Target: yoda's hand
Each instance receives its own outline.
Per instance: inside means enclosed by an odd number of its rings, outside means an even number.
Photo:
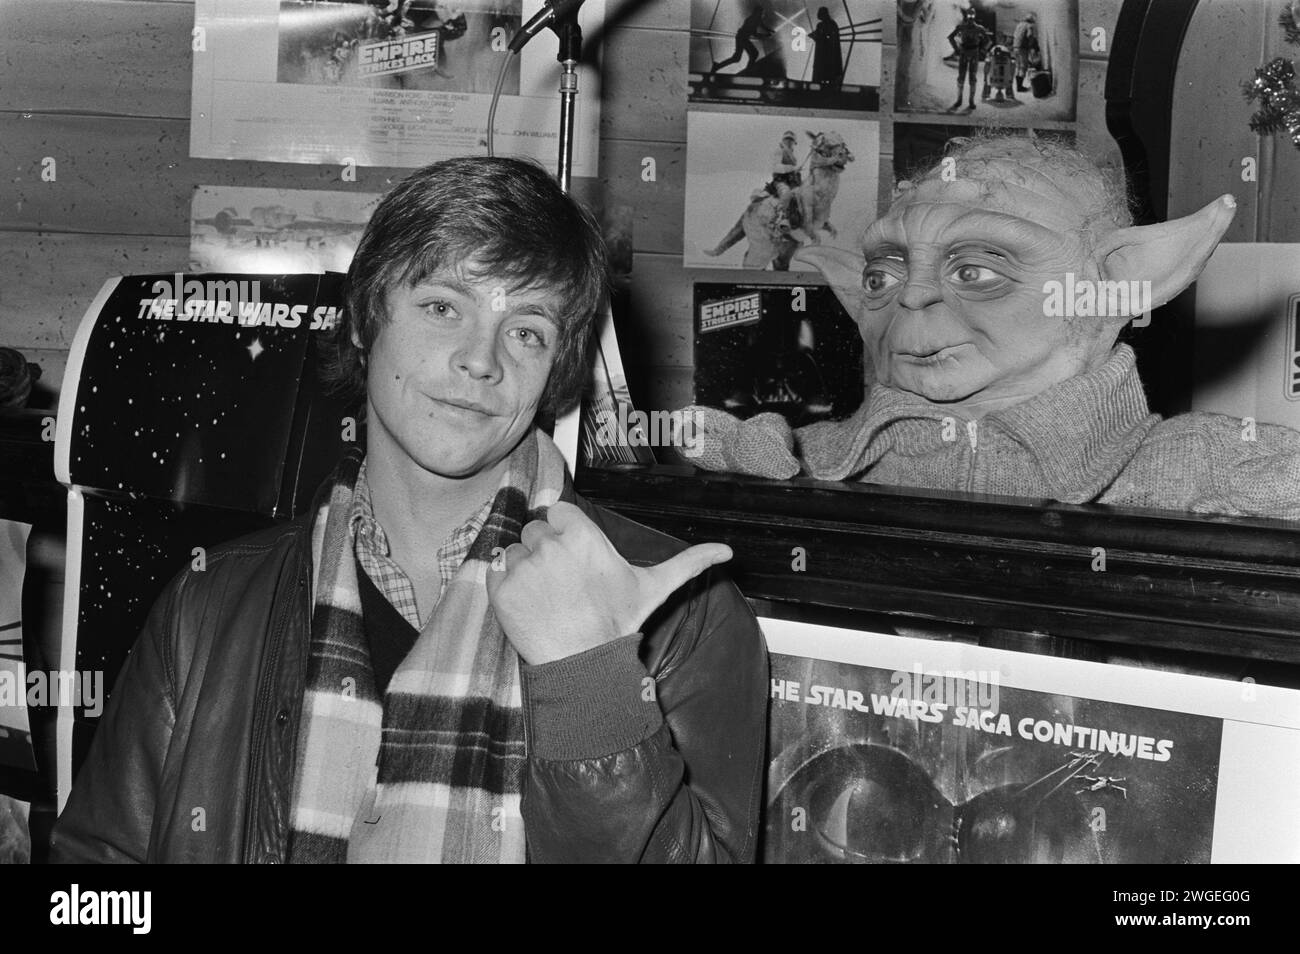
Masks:
[[[699,406],[692,406],[682,409],[679,427],[682,433],[675,443],[690,448],[689,461],[705,470],[739,473],[773,479],[788,479],[800,472],[800,465],[793,453],[794,443],[793,433],[786,419],[775,413],[763,413],[744,421],[717,409]]]

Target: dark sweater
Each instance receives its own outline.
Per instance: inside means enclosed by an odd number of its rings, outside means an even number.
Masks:
[[[418,639],[419,633],[403,615],[383,594],[357,559],[356,570],[364,631],[366,636],[377,693],[382,700],[392,675]]]

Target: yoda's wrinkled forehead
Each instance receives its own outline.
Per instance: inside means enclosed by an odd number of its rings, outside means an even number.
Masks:
[[[1091,161],[1070,147],[1019,137],[998,137],[961,147],[911,182],[902,183],[897,198],[886,215],[869,229],[863,241],[868,248],[881,243],[912,245],[940,242],[951,229],[965,225],[977,231],[986,227],[1002,234],[998,237],[1038,244],[1049,240],[1052,232],[1063,245],[1082,249],[1110,231],[1131,222],[1123,196]]]

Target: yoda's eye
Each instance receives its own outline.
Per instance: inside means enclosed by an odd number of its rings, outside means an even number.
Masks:
[[[865,289],[872,292],[882,292],[898,282],[897,278],[884,271],[869,268],[864,274],[863,283]]]
[[[1000,276],[991,269],[986,267],[968,264],[958,267],[953,274],[955,279],[960,283],[976,283],[995,279]]]

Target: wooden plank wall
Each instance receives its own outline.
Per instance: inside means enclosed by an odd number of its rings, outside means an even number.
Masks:
[[[336,167],[188,158],[192,2],[172,0],[0,0],[0,156],[5,172],[0,188],[0,342],[18,347],[45,367],[45,381],[58,386],[74,330],[96,289],[109,274],[173,270],[187,263],[189,196],[199,183],[382,191],[404,174],[400,169],[361,169],[356,184],[340,183]],[[605,91],[601,128],[601,182],[587,185],[602,190],[606,203],[632,206],[635,250],[631,323],[620,331],[636,399],[646,407],[676,407],[691,401],[691,282],[753,279],[747,272],[683,269],[680,265],[686,159],[688,0],[607,0],[613,24],[605,33]],[[1199,13],[1196,27],[1205,37],[1205,56],[1225,63],[1225,74],[1189,68],[1188,77],[1224,87],[1224,103],[1236,96],[1235,83],[1280,48],[1275,11],[1250,11],[1265,0],[1202,0],[1226,21],[1215,26]],[[1091,51],[1091,33],[1098,26],[1111,36],[1121,0],[1080,0],[1079,143],[1111,166],[1120,160],[1103,124],[1106,53]],[[1189,202],[1227,190],[1189,173],[1237,161],[1243,147],[1235,110],[1231,124],[1195,122],[1202,153],[1182,171]],[[881,190],[887,194],[891,181],[894,26],[891,3],[884,3],[885,50],[882,83]],[[1294,181],[1295,160],[1289,149],[1279,145],[1273,166],[1280,196],[1273,210],[1274,227],[1262,239],[1296,233],[1300,210],[1284,180]],[[657,181],[641,181],[642,158],[656,158]],[[811,275],[766,275],[763,280],[807,284]],[[40,179],[45,156],[58,163],[55,182]],[[1250,239],[1257,237],[1254,211],[1238,220],[1250,220]],[[1224,43],[1232,44],[1231,60],[1223,56]],[[919,121],[943,121],[943,117],[916,116]]]

